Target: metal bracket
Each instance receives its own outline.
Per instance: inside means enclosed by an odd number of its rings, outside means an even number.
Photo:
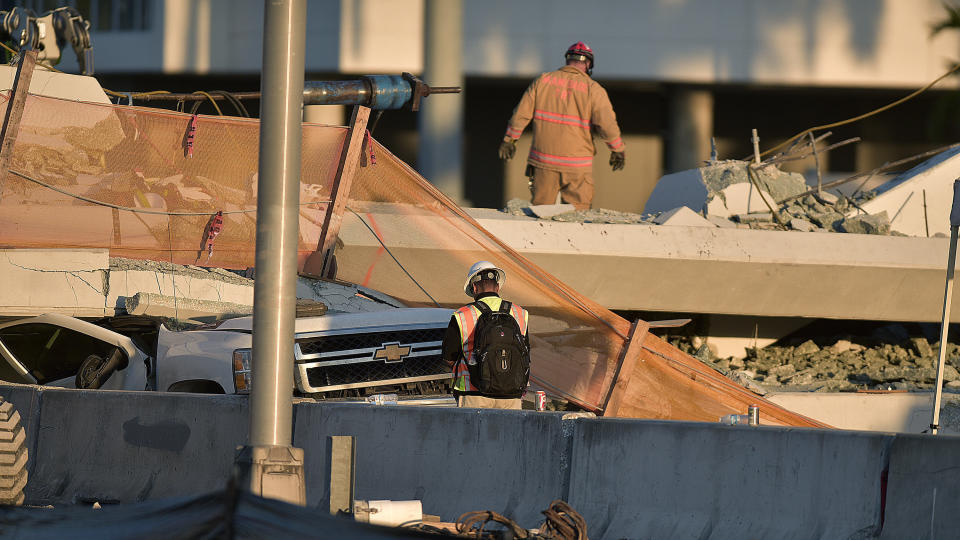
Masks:
[[[8,103],[0,136],[0,200],[2,197],[4,182],[7,175],[14,145],[18,136],[21,122],[38,54],[36,50],[27,50],[21,54],[11,92],[12,96]]]
[[[329,509],[332,516],[341,513],[351,513],[355,494],[355,473],[356,451],[355,437],[350,436],[330,436],[330,492]]]

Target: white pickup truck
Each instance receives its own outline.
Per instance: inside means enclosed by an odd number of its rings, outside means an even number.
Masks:
[[[251,378],[252,317],[241,317],[182,331],[171,331],[154,319],[131,316],[114,317],[93,323],[58,314],[49,314],[0,324],[0,381],[66,387],[218,393],[247,393],[255,382]],[[428,395],[446,393],[452,374],[441,357],[441,344],[452,310],[437,308],[398,308],[366,313],[334,313],[296,319],[294,369],[295,395],[318,398],[353,398],[385,392],[407,395]]]

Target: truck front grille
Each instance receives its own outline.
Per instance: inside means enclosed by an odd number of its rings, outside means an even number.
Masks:
[[[414,382],[446,379],[451,376],[450,369],[441,357],[441,347],[445,328],[430,328],[408,329],[375,332],[332,335],[298,338],[296,345],[296,358],[299,390],[306,393],[312,393]]]

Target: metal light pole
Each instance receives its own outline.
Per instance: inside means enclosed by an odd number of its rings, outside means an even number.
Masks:
[[[956,179],[954,185],[954,195],[950,218],[951,231],[946,276],[945,293],[943,305],[942,321],[939,348],[937,373],[932,418],[930,426],[932,434],[937,434],[939,429],[939,417],[942,391],[943,375],[946,353],[949,324],[950,320],[953,279],[955,271],[957,245],[958,239],[958,228],[960,228],[960,179]]]
[[[303,451],[292,447],[292,403],[297,263],[299,187],[301,163],[301,123],[304,73],[306,0],[265,0],[264,24],[256,247],[256,276],[254,289],[253,357],[252,374],[250,441],[239,453],[236,460],[241,487],[261,496],[285,500],[297,504],[306,504],[303,468]]]

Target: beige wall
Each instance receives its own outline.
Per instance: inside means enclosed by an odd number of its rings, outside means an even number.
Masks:
[[[472,73],[496,76],[524,76],[556,67],[566,46],[578,39],[588,42],[597,53],[597,77],[705,83],[739,82],[823,86],[909,87],[923,84],[943,72],[951,59],[958,57],[959,32],[949,32],[930,38],[931,23],[945,16],[941,0],[798,1],[794,0],[653,0],[594,2],[584,11],[582,2],[549,0],[488,0],[467,2],[465,64]],[[578,17],[564,17],[565,13],[580,13]]]
[[[587,10],[581,0],[465,0],[464,5],[464,70],[468,75],[528,77],[557,67],[562,61],[562,52],[573,40],[585,40],[597,51],[597,78],[706,83],[762,83],[811,86],[916,87],[943,73],[950,60],[960,56],[960,32],[946,32],[931,38],[930,25],[945,13],[940,0],[797,1],[793,0],[652,0],[592,2]],[[261,65],[263,3],[257,0],[167,0],[154,2],[153,25],[148,32],[95,32],[93,36],[98,72],[257,73]],[[350,73],[421,71],[423,46],[423,0],[310,0],[308,4],[306,69]]]

